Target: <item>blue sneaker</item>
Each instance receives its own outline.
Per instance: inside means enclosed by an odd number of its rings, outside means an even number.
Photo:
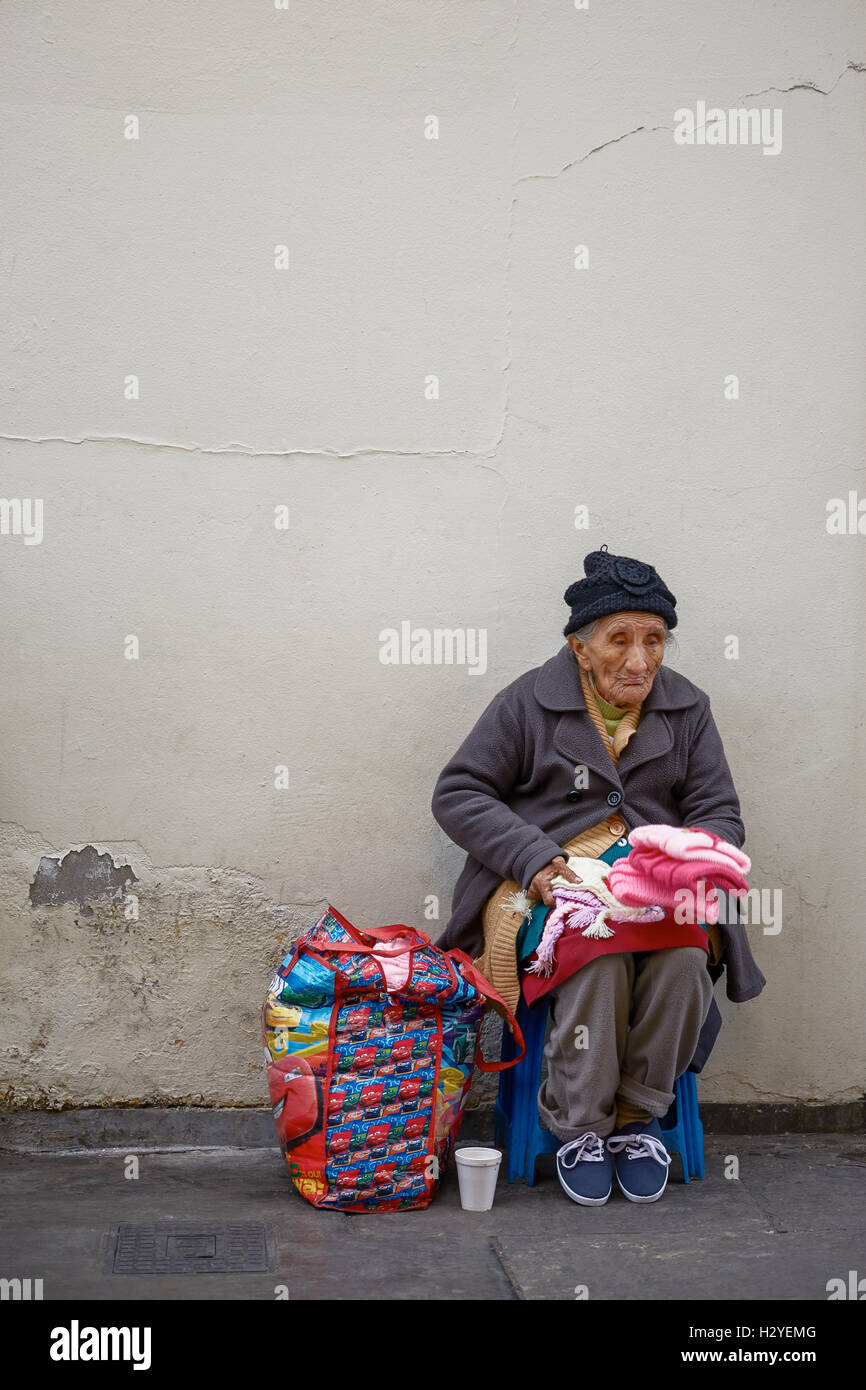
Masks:
[[[663,1143],[661,1125],[658,1118],[654,1117],[648,1122],[631,1122],[615,1132],[607,1140],[607,1150],[615,1155],[615,1168],[619,1188],[629,1200],[636,1202],[653,1202],[661,1196],[665,1189],[672,1160]]]
[[[588,1131],[580,1137],[563,1144],[556,1154],[557,1173],[563,1190],[575,1202],[586,1205],[598,1205],[606,1203],[612,1190],[612,1161],[605,1148],[605,1140],[592,1131]]]

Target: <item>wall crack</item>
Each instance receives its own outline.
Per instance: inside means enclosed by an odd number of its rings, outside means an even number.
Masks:
[[[546,179],[557,179],[574,167],[583,163],[594,155],[610,147],[641,133],[654,133],[660,131],[673,131],[673,126],[660,124],[652,126],[641,125],[612,138],[591,149],[584,154],[568,162],[557,171],[526,174],[519,177],[517,183]],[[773,86],[735,98],[734,104],[739,105],[752,98],[773,92],[784,94],[802,90],[828,96],[833,92],[848,72],[866,72],[866,64],[852,60],[848,62],[831,87],[824,90],[808,78],[784,88]],[[699,125],[696,130],[706,128]]]

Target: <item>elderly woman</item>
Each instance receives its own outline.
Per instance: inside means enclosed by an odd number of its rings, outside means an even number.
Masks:
[[[553,975],[538,973],[537,950],[555,884],[583,881],[566,863],[571,855],[610,863],[629,853],[628,831],[645,824],[699,828],[740,849],[745,837],[737,795],[706,693],[662,663],[670,632],[677,624],[676,600],[652,566],[601,548],[584,559],[585,578],[571,585],[564,596],[572,612],[563,632],[568,642],[546,663],[524,674],[495,696],[437,780],[431,806],[435,819],[468,856],[454,893],[451,916],[439,945],[462,948],[472,955],[511,1008],[549,992],[552,1022],[545,1050],[549,1070],[537,1096],[541,1123],[563,1142],[557,1154],[558,1178],[569,1199],[591,1206],[608,1200],[614,1177],[630,1201],[654,1201],[663,1194],[670,1162],[659,1123],[673,1103],[675,1078],[688,1068],[700,1071],[722,1024],[712,987],[724,968],[728,998],[739,1003],[757,996],[765,985],[739,919],[706,927],[693,912],[691,922],[614,925],[612,934],[596,938],[565,931],[556,942]]]

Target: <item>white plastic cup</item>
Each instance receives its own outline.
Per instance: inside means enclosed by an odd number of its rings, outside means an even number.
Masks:
[[[482,1147],[466,1147],[455,1151],[461,1204],[463,1210],[476,1211],[486,1211],[492,1209],[502,1153],[498,1149]]]

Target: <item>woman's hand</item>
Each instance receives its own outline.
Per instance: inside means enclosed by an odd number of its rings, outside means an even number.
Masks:
[[[564,856],[557,856],[551,863],[545,866],[533,877],[527,893],[528,899],[533,902],[540,900],[549,907],[556,906],[551,885],[552,879],[561,876],[572,882],[577,883],[582,881],[568,866]]]

